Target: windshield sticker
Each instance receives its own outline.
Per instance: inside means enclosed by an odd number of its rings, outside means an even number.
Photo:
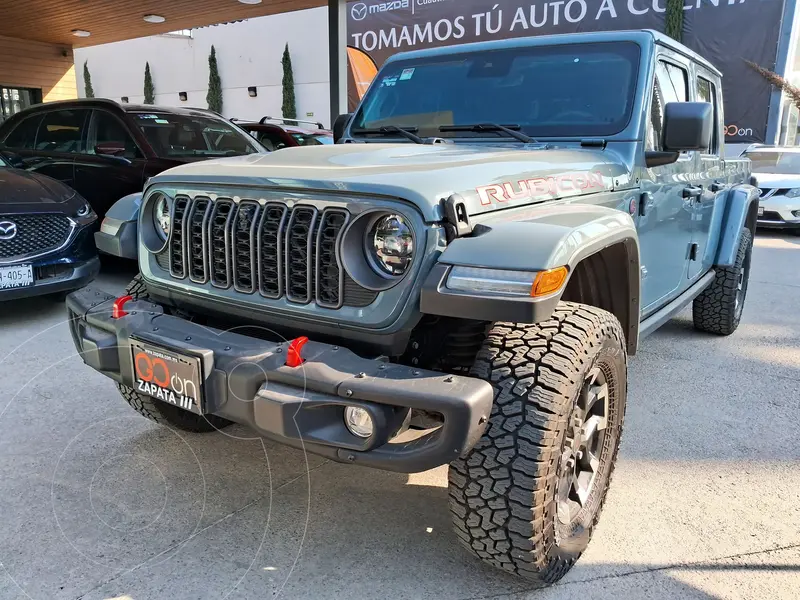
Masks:
[[[400,81],[410,80],[413,76],[415,71],[415,68],[409,68],[403,70],[399,78]]]
[[[390,87],[395,86],[398,78],[399,77],[395,75],[393,76],[385,76],[381,82],[381,87]]]
[[[169,122],[168,120],[156,118],[155,121],[156,123],[163,124],[169,124]]]
[[[136,116],[140,119],[158,119],[158,116],[154,114],[139,114]]]
[[[544,178],[540,178],[483,186],[476,188],[482,205],[490,205],[498,202],[503,203],[511,201],[527,199],[555,198],[581,194],[590,189],[606,189],[603,175],[598,172],[580,172],[576,173],[568,173]]]

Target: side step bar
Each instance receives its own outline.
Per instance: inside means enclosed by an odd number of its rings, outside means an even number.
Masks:
[[[639,336],[640,340],[642,339],[657,329],[682,310],[710,285],[716,276],[716,272],[712,269],[699,280],[679,296],[656,312],[645,319],[640,323]]]

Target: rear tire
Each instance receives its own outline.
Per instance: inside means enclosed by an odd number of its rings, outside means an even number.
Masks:
[[[733,266],[717,268],[714,282],[693,300],[693,317],[694,327],[699,330],[720,335],[730,335],[738,328],[742,314],[748,286],[753,242],[752,234],[747,228],[743,228],[740,237],[738,252]]]
[[[622,328],[616,317],[598,308],[563,301],[548,321],[533,325],[495,323],[473,365],[472,375],[491,382],[496,392],[488,429],[472,450],[449,466],[450,509],[456,533],[465,548],[484,561],[509,572],[548,585],[564,576],[587,546],[600,514],[613,471],[622,430],[626,398],[627,356]]]
[[[185,431],[195,433],[209,433],[227,427],[233,423],[215,415],[198,415],[161,401],[149,396],[140,394],[132,388],[121,384],[117,384],[120,393],[125,401],[139,414],[158,424],[170,426]],[[146,285],[142,279],[141,274],[137,274],[126,288],[126,295],[131,295],[136,301],[148,298]]]

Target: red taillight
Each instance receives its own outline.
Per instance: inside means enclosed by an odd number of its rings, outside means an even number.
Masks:
[[[285,365],[292,368],[299,367],[304,362],[301,356],[302,349],[309,340],[308,337],[303,336],[292,340],[289,345]]]
[[[125,316],[128,314],[124,309],[124,305],[129,301],[133,300],[133,297],[129,295],[121,297],[114,300],[112,307],[112,318],[117,319]]]

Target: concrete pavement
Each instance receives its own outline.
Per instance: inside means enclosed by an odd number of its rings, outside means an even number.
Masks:
[[[111,382],[84,366],[73,350],[61,305],[42,299],[0,305],[0,576],[0,600],[34,599],[297,598],[584,598],[796,598],[800,587],[800,436],[800,237],[759,233],[743,325],[732,337],[720,338],[695,333],[686,313],[646,340],[631,364],[626,428],[615,478],[600,525],[586,554],[562,582],[546,590],[531,591],[531,585],[483,566],[458,546],[449,525],[445,467],[409,476],[339,465],[255,438],[241,426],[208,436],[178,434],[137,417],[118,396]],[[118,269],[98,282],[111,291],[119,291],[132,274]]]

